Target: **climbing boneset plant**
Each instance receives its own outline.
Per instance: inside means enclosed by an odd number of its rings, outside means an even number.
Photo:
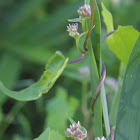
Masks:
[[[101,2],[103,20],[106,26],[108,32],[105,36],[101,37],[101,31],[100,12],[97,4],[95,0],[85,0],[84,5],[80,7],[77,11],[79,18],[67,20],[74,23],[67,25],[67,30],[70,36],[75,39],[77,49],[78,49],[82,56],[72,61],[68,61],[68,58],[65,58],[62,53],[57,51],[47,64],[44,72],[39,81],[31,86],[23,90],[18,92],[12,91],[8,89],[0,82],[0,90],[5,94],[17,100],[22,101],[28,101],[35,100],[42,96],[42,94],[47,93],[61,74],[67,65],[77,63],[88,57],[89,61],[91,87],[92,95],[90,103],[87,100],[85,93],[82,96],[87,104],[82,104],[83,113],[89,117],[93,117],[94,123],[95,134],[96,140],[129,140],[133,139],[135,140],[139,140],[140,136],[139,128],[140,124],[139,118],[140,114],[140,107],[139,103],[140,95],[140,85],[139,87],[140,79],[139,73],[140,69],[140,41],[139,32],[135,30],[132,26],[119,26],[115,31],[113,24],[112,16]],[[108,114],[108,109],[104,84],[104,82],[106,75],[106,69],[102,59],[101,52],[101,40],[103,40],[106,39],[108,46],[127,67],[121,92],[121,94],[116,95],[113,100],[113,103],[111,108],[110,117]],[[88,139],[88,131],[81,124],[79,120],[77,124],[68,114],[67,116],[71,123],[70,128],[66,128],[65,135],[68,137],[75,140],[81,140]],[[50,140],[56,139],[59,140],[65,139],[65,137],[57,132],[48,128],[35,140],[45,139]],[[82,33],[78,32],[79,28],[78,24],[81,24],[82,29]],[[114,110],[118,110],[117,116]],[[87,119],[85,124],[89,123],[89,120]],[[129,127],[128,124],[132,124],[133,127]],[[120,98],[119,102],[116,101]],[[112,119],[116,118],[115,121]],[[90,109],[87,107],[90,106]]]

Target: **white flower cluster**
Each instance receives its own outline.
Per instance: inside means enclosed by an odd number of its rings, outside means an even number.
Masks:
[[[78,23],[74,23],[76,24],[69,24],[67,27],[67,31],[68,31],[70,36],[73,37],[79,36],[78,29]]]
[[[81,129],[81,125],[79,121],[77,122],[79,123],[70,125],[70,128],[67,128],[66,132],[65,133],[66,136],[69,137],[70,137],[75,140],[82,140],[86,138],[86,134],[84,134],[84,132],[79,129]]]
[[[90,5],[86,4],[85,4],[79,8],[78,11],[77,11],[80,17],[81,18],[90,17],[91,15],[91,10]]]

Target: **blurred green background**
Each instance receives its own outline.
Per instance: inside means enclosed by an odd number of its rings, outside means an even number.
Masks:
[[[52,55],[58,50],[71,60],[78,58],[81,54],[76,50],[74,39],[70,38],[66,31],[68,23],[67,19],[78,17],[77,10],[80,6],[84,4],[84,0],[6,0],[0,0],[0,79],[7,88],[18,91],[31,85],[39,79],[44,70],[45,66]],[[39,99],[35,101],[25,102],[21,102],[11,99],[0,92],[0,139],[7,140],[30,140],[37,137],[48,127],[57,130],[60,134],[64,135],[64,132],[67,126],[67,120],[66,113],[70,114],[76,121],[80,120],[82,124],[90,130],[93,130],[91,125],[87,125],[85,118],[86,111],[81,111],[81,105],[84,101],[81,96],[82,92],[87,92],[89,102],[91,95],[90,90],[88,64],[88,58],[87,58],[80,63],[69,65],[50,91]],[[136,30],[140,30],[140,19],[139,15],[140,3],[138,0],[98,0],[100,10],[101,10],[100,3],[102,1],[112,14],[114,22],[115,28],[116,29],[118,25],[133,25]],[[102,41],[101,46],[102,54],[102,58],[106,66],[107,72],[106,88],[109,110],[114,95],[116,91],[118,78],[120,69],[120,63],[116,56],[109,50],[105,41]],[[106,29],[104,24],[102,22],[102,36],[106,34]],[[91,137],[95,134],[90,135],[89,131],[89,137]]]

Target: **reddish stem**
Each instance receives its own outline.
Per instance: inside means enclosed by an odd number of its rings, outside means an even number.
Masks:
[[[110,123],[110,129],[111,133],[110,140],[114,140],[114,132],[112,127]]]
[[[103,40],[116,31],[117,30],[114,30],[110,32],[102,37],[101,36],[101,40]]]
[[[103,67],[103,71],[101,80],[95,93],[91,101],[90,108],[91,106],[92,112],[93,110],[93,106],[96,99],[100,91],[105,79],[106,75],[106,69],[104,64],[102,64]]]
[[[67,64],[71,64],[76,63],[82,61],[85,57],[86,55],[82,56],[80,58],[70,61],[69,60]]]

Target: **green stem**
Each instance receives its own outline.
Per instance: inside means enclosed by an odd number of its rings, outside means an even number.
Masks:
[[[24,106],[25,102],[17,102],[13,107],[12,109],[4,119],[0,128],[1,132],[0,130],[0,138],[1,140],[5,132],[8,127],[13,121],[15,118],[15,117],[19,111],[20,111],[23,106]]]
[[[84,43],[84,50],[87,51],[88,50],[87,47],[87,43],[91,33],[93,25],[94,13],[95,9],[95,5],[96,1],[94,0],[92,0],[92,5],[91,9],[92,7],[91,14],[90,23],[88,32]]]
[[[95,93],[99,83],[99,75],[97,66],[94,54],[92,48],[92,44],[90,38],[90,34],[92,30],[93,23],[93,19],[95,6],[95,0],[92,0],[92,10],[91,14],[89,30],[88,29],[88,26],[86,26],[87,24],[87,20],[85,24],[85,29],[82,30],[87,30],[88,30],[88,32],[84,43],[84,49],[87,50],[88,50],[89,61],[90,65],[90,71],[91,85],[92,95],[94,96]],[[101,99],[101,95],[99,95],[94,105],[94,122],[95,132],[97,137],[101,137],[103,133],[102,130],[102,108]],[[88,49],[86,48],[87,46],[87,42],[88,44]]]
[[[76,38],[76,44],[77,48],[82,54],[86,54],[87,52],[82,50],[80,47],[79,41],[79,37],[77,40]]]
[[[83,31],[84,32],[88,31],[86,29],[86,23],[85,19],[82,23],[82,27]]]
[[[88,81],[87,80],[83,80],[82,83],[82,102],[81,107],[82,105],[82,110],[84,118],[84,126],[87,130],[88,128],[88,124],[90,116],[89,117],[89,112],[87,108],[87,97],[88,89],[87,91],[88,87]]]
[[[82,106],[85,108],[87,108],[87,88],[88,84],[87,80],[83,80],[82,83]]]
[[[100,91],[104,83],[104,82],[106,75],[106,69],[104,64],[102,64],[103,68],[102,72],[103,70],[102,75],[102,77],[97,89],[91,101],[90,108],[91,106],[92,112],[93,110],[93,106],[96,99],[99,94]]]
[[[100,65],[102,61],[100,55],[100,18],[97,4],[96,6],[96,10],[95,7],[95,0],[92,0],[92,14],[93,14],[90,19],[90,24],[89,31],[86,37],[84,44],[84,49],[87,50],[87,42],[88,44],[88,53],[90,65],[91,81],[91,86],[93,97],[95,93],[99,83],[99,79],[101,74],[101,70]],[[108,110],[107,106],[106,97],[104,86],[104,83],[101,89],[101,93],[96,100],[95,104],[94,105],[94,125],[95,129],[96,137],[101,137],[103,134],[102,117],[104,117],[105,127],[106,132],[106,136],[109,137],[110,133],[110,128],[108,114]],[[94,54],[93,51],[92,46],[90,38],[90,34],[92,30],[93,24],[93,22],[94,8],[96,11],[97,12],[95,16],[95,23],[96,29],[95,27],[94,35],[96,35],[94,41]],[[97,67],[98,64],[99,70]],[[96,58],[95,56],[96,54]],[[103,115],[102,113],[103,111]]]
[[[86,1],[83,3],[88,4],[90,3],[90,0],[84,0]]]

